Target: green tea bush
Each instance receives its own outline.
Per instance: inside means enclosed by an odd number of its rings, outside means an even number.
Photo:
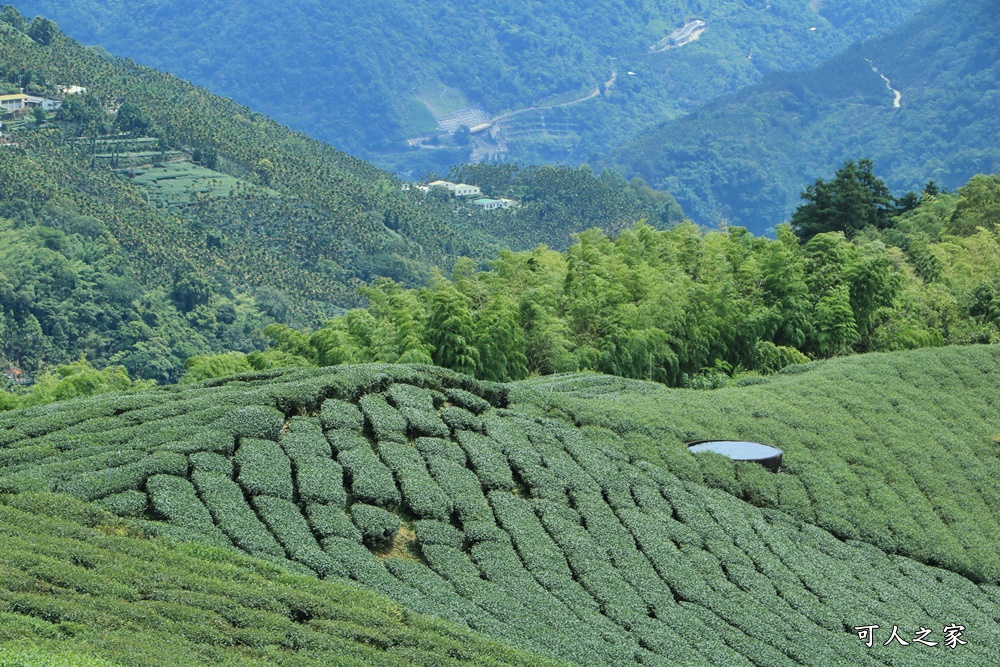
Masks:
[[[323,552],[312,533],[306,520],[296,505],[284,499],[265,495],[253,497],[252,503],[263,520],[284,547],[290,558],[306,566],[322,577],[335,575],[344,576],[346,572],[342,564]]]
[[[398,409],[407,422],[409,433],[416,437],[422,436],[435,437],[449,437],[451,433],[450,429],[433,410],[426,410],[404,405]]]
[[[192,474],[192,479],[203,502],[210,512],[218,528],[239,548],[254,556],[263,557],[284,558],[285,552],[260,520],[252,508],[248,505],[242,490],[230,477],[214,472],[197,470]]]
[[[192,471],[198,471],[216,473],[232,478],[234,474],[234,469],[232,461],[220,455],[213,452],[196,452],[188,456]]]
[[[148,504],[148,498],[146,494],[140,491],[134,490],[109,495],[94,502],[97,506],[119,516],[126,517],[139,517],[146,511]]]
[[[435,392],[425,388],[407,384],[395,383],[386,390],[385,395],[392,404],[398,409],[409,407],[428,412],[432,412],[436,409],[435,400]]]
[[[496,445],[492,440],[478,434],[467,432],[459,432],[457,436],[459,443],[468,456],[469,462],[485,488],[512,490],[515,486],[510,468],[504,456],[497,450]]]
[[[455,406],[448,406],[441,409],[440,414],[441,419],[454,431],[461,430],[473,431],[482,433],[484,430],[483,420],[471,412],[462,408]]]
[[[325,505],[317,503],[312,503],[306,506],[306,516],[314,534],[321,540],[328,537],[336,537],[354,541],[360,543],[362,539],[362,535],[359,529],[353,524],[343,508],[339,506]]]
[[[364,417],[355,405],[338,399],[328,399],[321,405],[320,420],[324,431],[337,430],[354,431],[360,433],[364,427]]]
[[[185,435],[184,439],[177,442],[164,445],[158,449],[187,454],[202,451],[213,452],[226,457],[232,456],[235,448],[235,437],[233,433],[215,428],[200,430],[190,435]]]
[[[344,507],[347,499],[344,486],[343,469],[340,464],[327,457],[302,455],[295,458],[295,474],[298,490],[299,502],[306,503],[319,503]]]
[[[427,462],[432,457],[438,457],[446,459],[464,467],[467,461],[467,455],[456,443],[449,439],[439,438],[430,438],[423,437],[415,439],[415,445],[417,449],[424,457]]]
[[[218,420],[217,426],[230,432],[240,439],[247,438],[278,441],[285,420],[284,415],[276,409],[262,406],[250,406],[230,410]]]
[[[415,516],[422,518],[447,519],[453,509],[449,498],[434,481],[428,473],[423,460],[417,450],[412,447],[391,442],[384,442],[379,444],[379,454],[382,460],[395,475],[398,481],[403,503]]]
[[[407,422],[400,412],[388,404],[384,397],[379,394],[367,394],[359,400],[359,405],[374,436],[380,441],[386,441],[407,442]]]
[[[331,458],[331,446],[322,431],[314,432],[292,432],[287,434],[281,439],[280,444],[288,457],[294,461],[301,456]]]
[[[179,527],[205,534],[221,546],[229,546],[230,542],[215,525],[209,512],[199,499],[192,484],[186,479],[170,475],[156,475],[148,479],[146,485],[152,511],[170,523]]]
[[[462,532],[445,522],[433,520],[421,520],[414,523],[417,537],[421,545],[430,544],[448,546],[456,549],[460,549],[464,546],[465,537]]]
[[[483,495],[483,485],[474,473],[450,460],[432,456],[428,461],[430,473],[439,486],[451,500],[452,505],[460,520],[464,523],[472,521],[493,521],[493,512]]]
[[[324,551],[332,557],[345,572],[342,576],[347,576],[361,584],[385,595],[389,595],[413,608],[414,603],[420,604],[412,588],[404,584],[390,574],[379,559],[368,548],[354,541],[336,537],[328,537],[322,541]]]
[[[366,442],[365,446],[339,453],[338,461],[342,466],[350,485],[351,495],[357,500],[385,507],[398,505],[401,498],[390,470],[380,462]]]
[[[443,392],[451,403],[459,407],[469,411],[477,415],[481,414],[492,407],[488,401],[467,391],[457,388],[445,388]]]
[[[390,546],[401,526],[399,516],[378,507],[361,503],[355,503],[350,509],[352,520],[360,531],[367,547],[374,549],[384,549]]]
[[[491,491],[488,495],[489,501],[496,514],[498,525],[508,533],[529,571],[534,573],[551,572],[559,576],[571,579],[571,573],[562,552],[549,536],[535,514],[532,503],[501,491]]]
[[[293,501],[294,489],[292,478],[291,463],[277,443],[270,440],[249,439],[242,441],[234,459],[240,485],[250,495],[268,495]]]
[[[471,520],[463,523],[465,541],[472,545],[488,542],[499,542],[506,539],[506,534],[491,520]]]
[[[354,449],[359,448],[371,449],[371,445],[367,438],[354,431],[342,430],[331,430],[326,432],[326,438],[335,455],[339,455],[344,452]]]
[[[135,463],[98,472],[87,473],[59,483],[57,490],[74,496],[82,500],[95,500],[111,494],[140,488],[150,476],[162,474],[169,475],[186,476],[188,471],[188,461],[186,457],[179,454],[168,452],[157,452]]]

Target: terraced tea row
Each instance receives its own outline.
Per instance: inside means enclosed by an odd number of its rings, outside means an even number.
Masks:
[[[1000,661],[1000,590],[976,585],[956,574],[892,556],[862,542],[844,541],[778,512],[756,509],[726,494],[680,479],[661,467],[626,453],[626,442],[608,428],[579,428],[542,411],[543,399],[523,390],[512,404],[510,389],[429,367],[367,366],[255,376],[207,387],[115,397],[21,413],[0,422],[0,487],[9,492],[62,491],[133,518],[148,532],[238,549],[298,572],[355,582],[420,612],[457,622],[517,646],[581,665],[674,665],[919,664],[929,656],[973,665]],[[853,627],[873,624],[913,631],[957,622],[967,627],[969,644],[953,653],[941,648],[903,652],[859,643]]]

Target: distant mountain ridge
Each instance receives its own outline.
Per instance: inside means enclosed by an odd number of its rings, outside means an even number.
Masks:
[[[711,225],[723,220],[760,232],[785,220],[799,202],[799,192],[817,176],[828,176],[848,159],[872,157],[877,172],[898,195],[907,190],[919,190],[929,178],[948,188],[959,187],[974,174],[994,172],[1000,167],[1000,107],[995,96],[1000,76],[1000,6],[989,0],[961,0],[957,2],[935,2],[892,33],[858,46],[810,72],[771,75],[766,81],[643,135],[611,159],[629,174],[637,173],[656,187],[669,190],[696,221]]]
[[[294,0],[278,4],[250,4],[236,0],[137,2],[113,0],[20,0],[15,4],[23,13],[49,16],[76,38],[101,45],[115,53],[175,73],[272,116],[286,124],[386,167],[423,173],[487,154],[539,161],[586,161],[629,139],[636,131],[754,82],[768,72],[807,69],[854,43],[890,29],[924,5],[927,0],[891,0],[821,3],[808,0],[724,0],[708,5],[690,0],[569,0],[559,3],[385,1],[374,5],[356,0],[325,4]],[[416,141],[437,135],[435,118],[466,108],[494,117],[518,109],[537,108],[500,123],[498,137],[482,143]],[[653,54],[668,35],[694,18],[706,21],[704,35],[683,47]],[[558,104],[589,97],[587,102],[563,108]]]

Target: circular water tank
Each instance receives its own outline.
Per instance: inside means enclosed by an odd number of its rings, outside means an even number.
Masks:
[[[750,461],[759,463],[773,472],[778,472],[781,465],[783,451],[777,448],[759,443],[744,441],[715,440],[711,441],[697,441],[689,444],[689,450],[693,453],[709,451],[721,454],[731,459],[741,461]]]

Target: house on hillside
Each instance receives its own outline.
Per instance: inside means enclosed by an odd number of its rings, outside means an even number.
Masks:
[[[456,184],[453,193],[456,197],[466,197],[481,196],[482,194],[481,189],[477,186],[460,183],[461,184]]]
[[[66,95],[81,94],[85,94],[89,91],[87,88],[76,85],[72,85],[68,86],[56,86],[55,89],[60,93]]]
[[[479,187],[462,183],[456,184],[448,181],[438,180],[428,184],[428,188],[441,187],[447,188],[450,194],[456,197],[465,197],[480,196],[482,193]]]
[[[58,110],[62,106],[62,102],[55,100],[34,96],[27,96],[26,105],[29,108],[41,107],[45,111],[49,112]]]
[[[15,366],[12,366],[3,371],[3,384],[15,386],[25,386],[31,384],[32,382],[31,378],[19,368]]]
[[[0,95],[0,113],[10,113],[22,110],[28,107],[27,106],[29,96],[22,94],[11,94],[7,95]]]
[[[495,210],[504,207],[504,202],[501,200],[489,198],[480,198],[472,202],[475,206],[479,207],[485,211]]]

